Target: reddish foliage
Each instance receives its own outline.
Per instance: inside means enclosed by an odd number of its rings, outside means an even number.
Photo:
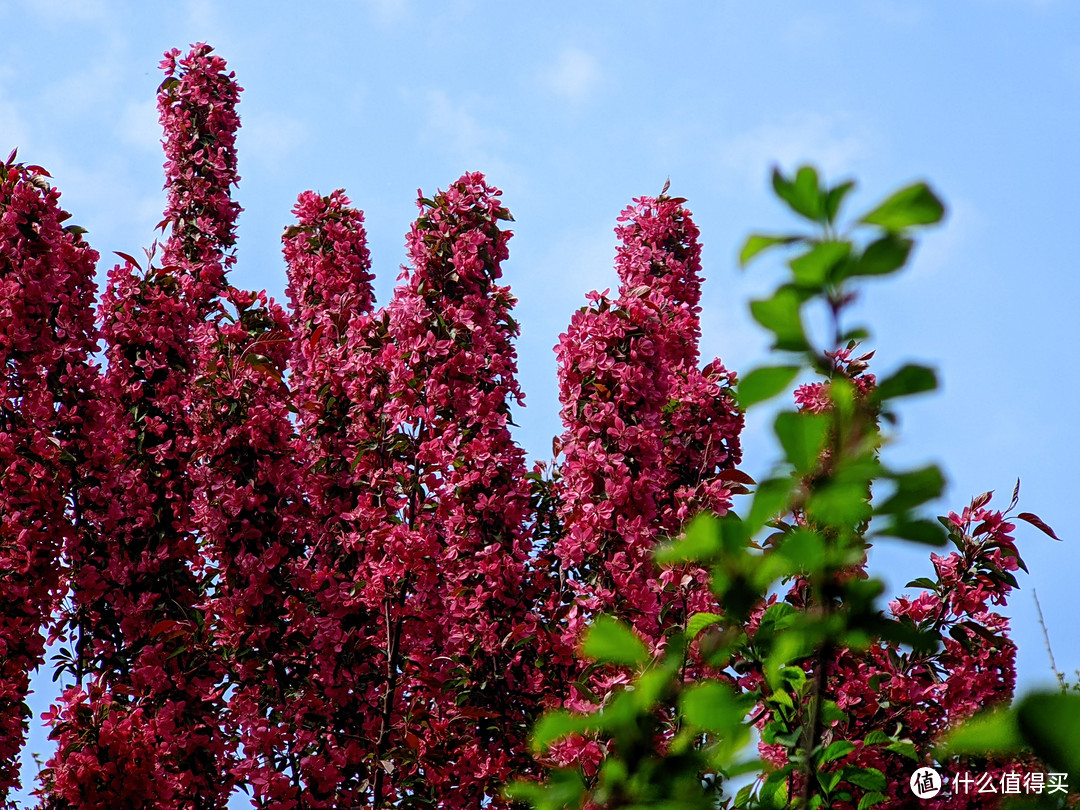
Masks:
[[[564,642],[573,646],[588,619],[605,610],[630,621],[655,647],[661,644],[665,632],[694,612],[718,609],[707,587],[708,573],[702,566],[686,566],[660,573],[651,556],[657,542],[677,533],[689,517],[704,508],[723,515],[730,506],[731,490],[719,474],[739,462],[742,419],[729,390],[734,377],[716,360],[703,371],[698,369],[700,254],[697,229],[680,200],[664,197],[639,199],[621,214],[616,264],[622,284],[617,300],[593,292],[590,306],[577,312],[557,349],[564,426],[556,487],[562,533],[553,546],[574,595],[564,630]],[[591,696],[572,693],[568,704],[583,710],[595,705]],[[601,697],[615,683],[601,678],[592,685]]]
[[[81,239],[80,230],[62,225],[69,215],[59,207],[59,192],[47,184],[43,171],[14,162],[14,156],[0,166],[0,480],[0,672],[0,799],[18,783],[18,755],[24,739],[29,711],[25,704],[30,674],[42,661],[45,648],[44,628],[61,595],[61,552],[77,535],[74,514],[65,508],[73,494],[73,469],[81,452],[87,395],[97,370],[87,360],[95,350],[96,333],[93,322],[94,264],[99,256]]]
[[[0,801],[12,784],[25,729],[27,674],[42,661],[45,623],[69,590],[55,637],[76,645],[64,672],[75,680],[47,716],[58,748],[43,774],[42,805],[54,808],[222,808],[236,783],[250,787],[256,807],[324,809],[359,806],[499,807],[498,786],[537,767],[525,750],[529,727],[549,703],[591,711],[627,676],[604,668],[583,680],[573,652],[586,622],[603,610],[630,622],[654,650],[695,611],[718,611],[703,566],[655,567],[651,551],[701,509],[724,514],[747,477],[737,472],[743,419],[730,390],[735,378],[718,360],[699,370],[701,263],[697,229],[680,198],[640,197],[618,217],[618,296],[592,293],[556,347],[564,430],[550,477],[526,470],[524,453],[511,437],[511,407],[519,403],[512,294],[500,281],[511,235],[499,191],[471,172],[420,204],[407,240],[410,262],[389,305],[375,311],[363,218],[342,192],[301,194],[284,238],[291,310],[227,284],[235,236],[237,82],[208,46],[166,53],[159,105],[165,138],[168,201],[163,266],[141,270],[130,257],[112,270],[99,310],[108,368],[93,367],[93,253],[66,219],[38,172],[9,162],[0,183],[0,353],[3,359],[0,470]],[[1005,620],[988,607],[1003,602],[1009,587],[983,571],[1016,569],[1011,523],[979,502],[954,521],[961,551],[938,559],[936,591],[893,603],[894,615],[955,632],[937,656],[899,656],[890,645],[837,653],[828,672],[849,724],[829,733],[858,742],[873,730],[902,731],[922,747],[944,726],[1012,693],[1014,652]],[[603,740],[577,740],[556,751],[590,772],[604,755]],[[865,395],[874,381],[845,354],[833,359]],[[828,390],[819,385],[796,392],[803,410],[829,408]],[[856,748],[849,761],[902,773],[876,750]]]

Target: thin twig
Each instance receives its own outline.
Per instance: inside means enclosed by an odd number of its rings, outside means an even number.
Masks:
[[[1038,620],[1042,630],[1046,647],[1050,661],[1051,669],[1058,681],[1062,692],[1068,691],[1064,675],[1058,670],[1052,650],[1049,636],[1040,603],[1037,596],[1037,592],[1033,588],[1033,596],[1036,606],[1038,616]]]

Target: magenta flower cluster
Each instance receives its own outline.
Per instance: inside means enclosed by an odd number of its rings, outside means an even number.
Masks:
[[[651,552],[702,509],[723,515],[750,479],[738,469],[743,417],[732,392],[736,377],[717,360],[699,368],[701,249],[686,201],[666,195],[638,198],[618,217],[618,295],[592,293],[556,346],[563,431],[552,464],[530,467],[511,433],[512,408],[524,399],[517,381],[515,300],[501,280],[513,218],[481,173],[468,173],[418,204],[419,214],[406,239],[409,262],[388,305],[376,309],[363,215],[339,192],[300,194],[283,238],[289,307],[228,284],[236,233],[238,85],[223,60],[203,44],[166,54],[158,104],[165,135],[167,201],[162,259],[121,256],[95,309],[94,253],[67,219],[43,169],[9,160],[0,167],[0,638],[0,802],[18,782],[18,759],[28,726],[28,678],[53,641],[65,690],[45,716],[55,745],[36,790],[43,808],[222,808],[239,785],[258,807],[278,810],[400,806],[503,807],[500,785],[541,768],[527,750],[531,725],[551,705],[592,712],[627,676],[612,667],[583,670],[575,651],[587,622],[609,612],[630,623],[655,653],[697,611],[721,612],[702,565],[658,569]],[[921,746],[949,723],[1012,693],[1013,653],[1005,620],[991,610],[1008,592],[979,575],[983,565],[1012,570],[1010,524],[982,503],[954,520],[965,551],[938,559],[936,589],[892,604],[895,615],[957,631],[941,656],[896,658],[890,647],[838,654],[830,677],[851,724],[831,733],[854,741],[897,724]],[[551,762],[577,761],[589,776],[605,754],[603,740],[575,738],[554,749]],[[796,397],[807,411],[828,408],[828,390],[804,387]],[[876,762],[877,751],[855,749],[851,761]],[[855,381],[864,395],[874,380],[863,373]]]

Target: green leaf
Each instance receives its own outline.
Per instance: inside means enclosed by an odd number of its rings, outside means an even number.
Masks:
[[[530,742],[533,751],[537,753],[544,753],[552,743],[573,734],[581,733],[590,729],[596,720],[596,716],[574,714],[564,710],[546,712],[535,725]]]
[[[846,181],[829,190],[825,198],[825,211],[827,220],[831,223],[836,219],[840,206],[847,195],[854,187],[855,183],[852,181]]]
[[[756,321],[775,335],[774,349],[799,352],[808,349],[808,344],[802,323],[800,308],[806,298],[806,294],[789,285],[785,285],[776,290],[772,298],[762,300],[752,301],[750,307],[752,315]]]
[[[843,769],[844,779],[853,785],[868,790],[877,792],[884,791],[888,785],[886,777],[880,770],[870,767],[858,767],[850,766]]]
[[[796,283],[801,287],[819,290],[834,273],[835,269],[846,262],[851,252],[851,243],[826,241],[817,243],[809,250],[791,260],[789,264],[794,274]]]
[[[794,212],[815,222],[824,222],[826,217],[826,202],[820,186],[816,170],[809,166],[803,166],[797,172],[793,181],[785,178],[778,168],[774,168],[772,178],[774,190],[779,197],[785,201]]]
[[[785,390],[799,372],[799,366],[772,366],[755,369],[739,381],[737,391],[739,403],[744,409],[760,402],[768,400]]]
[[[998,753],[1003,754],[1019,751],[1024,746],[1016,711],[1005,708],[978,713],[947,734],[939,747],[949,756],[969,754],[981,755]]]
[[[890,537],[907,540],[933,546],[944,546],[947,542],[947,535],[938,522],[924,519],[905,520],[901,519],[894,519],[876,531],[875,537]]]
[[[908,472],[889,475],[896,487],[892,495],[875,509],[876,514],[898,514],[914,508],[940,496],[945,486],[944,476],[936,465],[929,466]]]
[[[871,746],[889,742],[893,739],[883,731],[878,729],[874,729],[867,734],[863,741],[866,746]]]
[[[1017,711],[1019,728],[1024,738],[1038,756],[1060,770],[1075,775],[1080,774],[1080,694],[1070,693],[1041,693],[1028,696],[1020,704]]]
[[[717,624],[723,620],[723,616],[714,613],[704,612],[699,612],[690,617],[686,626],[686,635],[688,639],[693,639],[707,627]]]
[[[893,374],[878,382],[871,395],[873,400],[879,402],[898,397],[907,396],[937,389],[937,381],[936,374],[933,369],[923,366],[909,364],[904,366]]]
[[[786,245],[802,241],[803,237],[793,235],[785,236],[778,236],[759,234],[752,234],[747,239],[739,253],[739,264],[743,269],[761,252],[778,245]]]
[[[937,591],[938,583],[926,577],[920,577],[907,583],[904,587],[916,587],[931,591]]]
[[[920,756],[915,746],[912,742],[904,740],[900,740],[887,745],[885,750],[895,753],[917,762],[920,761]]]
[[[599,662],[630,666],[640,666],[646,664],[650,657],[646,646],[631,627],[607,615],[600,615],[587,630],[582,646],[583,655]]]
[[[826,438],[830,420],[826,414],[783,412],[776,417],[774,428],[775,432],[784,450],[786,458],[800,474],[805,474],[817,467],[822,449]]]
[[[819,763],[824,764],[838,760],[843,758],[855,750],[856,746],[852,742],[844,740],[838,740],[829,744],[820,756]]]
[[[854,527],[868,519],[872,513],[867,498],[867,490],[865,484],[855,481],[832,480],[811,493],[807,500],[806,508],[808,515],[824,524],[834,527]]]
[[[824,539],[814,531],[800,527],[785,536],[777,552],[795,564],[800,571],[809,574],[819,572],[824,566],[826,562],[826,549]]]
[[[708,512],[702,512],[693,519],[684,532],[683,536],[670,543],[658,547],[655,552],[656,562],[660,565],[673,565],[691,561],[698,562],[711,559],[719,553],[722,547],[720,519]]]
[[[768,522],[785,511],[796,484],[790,476],[768,479],[760,483],[754,492],[754,496],[746,523],[748,531],[752,534],[756,532]]]
[[[680,710],[684,719],[704,730],[725,734],[729,734],[741,724],[751,703],[749,697],[744,695],[736,695],[730,687],[717,681],[705,681],[689,687],[679,697]]]
[[[761,618],[758,634],[764,633],[766,638],[775,632],[784,630],[794,625],[798,618],[798,611],[790,604],[783,602],[776,602],[767,608]]]
[[[897,192],[861,219],[862,223],[879,226],[891,231],[901,230],[913,226],[933,224],[939,222],[944,214],[944,207],[940,200],[926,184],[920,182],[907,187]]]
[[[857,810],[864,810],[887,800],[887,797],[882,793],[875,791],[869,791],[862,796],[857,807]]]
[[[507,798],[533,803],[534,810],[563,810],[581,805],[585,794],[585,785],[578,769],[565,768],[551,771],[547,784],[528,781],[518,781],[507,786],[504,792]]]
[[[844,278],[856,276],[873,276],[890,274],[904,266],[907,261],[914,243],[912,240],[889,233],[868,245],[864,252],[857,260],[846,265],[839,277]]]

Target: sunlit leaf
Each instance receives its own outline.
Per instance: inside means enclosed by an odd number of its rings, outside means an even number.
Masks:
[[[649,653],[644,643],[631,627],[607,615],[600,615],[587,630],[582,646],[582,654],[598,662],[632,666],[644,665],[649,659]]]
[[[914,226],[938,223],[944,215],[944,206],[931,189],[924,183],[917,183],[898,191],[877,207],[863,217],[860,221],[866,224],[877,225],[892,231],[900,230]]]
[[[744,408],[748,408],[753,405],[771,398],[785,390],[795,378],[799,370],[798,366],[785,365],[756,368],[740,379],[737,389],[739,404]]]

